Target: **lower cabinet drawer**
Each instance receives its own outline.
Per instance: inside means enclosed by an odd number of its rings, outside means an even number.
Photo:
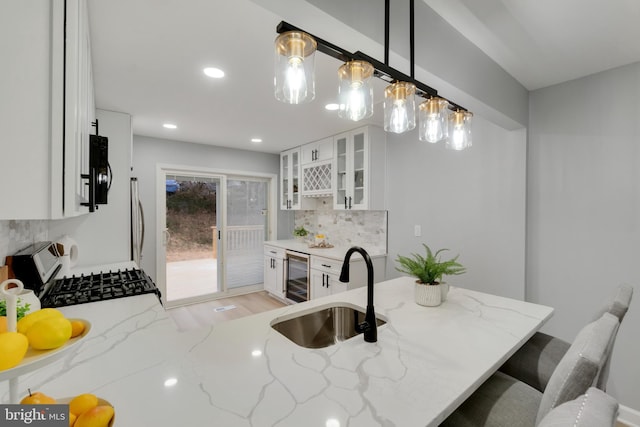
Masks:
[[[338,275],[339,277],[341,271],[343,262],[337,260],[315,256],[311,256],[311,263],[310,268],[318,270],[330,274]]]

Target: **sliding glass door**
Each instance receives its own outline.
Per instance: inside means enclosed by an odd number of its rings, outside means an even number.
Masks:
[[[268,229],[268,182],[264,180],[258,180],[247,178],[228,178],[227,183],[227,221],[225,229],[226,241],[225,247],[226,283],[228,289],[263,283],[263,244],[266,238]]]
[[[261,289],[263,282],[263,242],[269,238],[271,221],[270,210],[275,208],[273,190],[275,177],[262,177],[194,171],[174,170],[168,168],[160,170],[158,177],[162,182],[162,189],[158,191],[160,212],[159,218],[158,261],[158,283],[168,307],[188,304],[214,298]]]

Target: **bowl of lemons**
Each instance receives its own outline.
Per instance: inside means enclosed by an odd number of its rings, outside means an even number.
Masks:
[[[115,422],[115,409],[111,403],[91,393],[83,393],[75,396],[56,399],[41,392],[30,393],[19,402],[22,404],[69,404],[69,425],[75,427],[112,427]]]

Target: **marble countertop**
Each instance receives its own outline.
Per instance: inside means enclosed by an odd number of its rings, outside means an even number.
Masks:
[[[310,242],[301,242],[294,239],[288,240],[279,240],[265,241],[264,244],[317,256],[319,256],[342,261],[350,246],[336,246],[332,248],[319,248],[309,247]],[[367,247],[363,247],[369,254],[371,258],[381,257],[387,255],[383,249],[379,249]],[[353,259],[361,256],[357,253],[353,253]]]
[[[353,427],[437,425],[552,315],[551,308],[462,289],[452,286],[447,300],[440,307],[423,307],[413,303],[413,279],[405,277],[375,284],[375,311],[388,321],[378,329],[378,343],[365,343],[361,335],[324,349],[308,349],[297,346],[269,326],[274,320],[335,303],[346,303],[365,308],[366,287],[196,330],[180,332],[152,294],[62,308],[66,316],[85,318],[93,324],[90,334],[58,362],[19,377],[19,395],[25,395],[27,387],[60,398],[89,391],[111,402],[116,408],[116,426],[288,426]],[[8,402],[8,380],[0,383],[0,401]]]

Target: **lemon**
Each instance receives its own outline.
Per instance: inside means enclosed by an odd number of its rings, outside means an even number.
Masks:
[[[7,332],[7,320],[6,316],[0,316],[0,333]]]
[[[114,415],[114,408],[108,405],[100,405],[96,407],[88,410],[79,415],[76,420],[74,427],[107,427]]]
[[[27,331],[26,336],[31,347],[37,350],[45,350],[58,348],[66,343],[70,339],[72,330],[71,324],[69,320],[63,317],[50,317],[39,320],[29,327]]]
[[[31,393],[30,391],[30,395],[24,397],[20,402],[20,404],[26,404],[30,405],[41,404],[56,404],[57,400],[41,392],[37,392]]]
[[[18,321],[17,326],[18,332],[25,334],[30,327],[40,320],[51,317],[64,317],[62,313],[58,310],[53,308],[45,308],[28,314]]]
[[[0,334],[0,371],[17,366],[23,360],[28,348],[28,340],[24,335],[17,332],[5,332]]]
[[[74,427],[75,425],[76,417],[77,419],[76,415],[70,412],[69,415],[69,427]]]
[[[95,408],[98,404],[98,398],[94,395],[89,393],[85,393],[77,396],[72,399],[69,404],[69,412],[78,416],[83,413],[90,409]]]

